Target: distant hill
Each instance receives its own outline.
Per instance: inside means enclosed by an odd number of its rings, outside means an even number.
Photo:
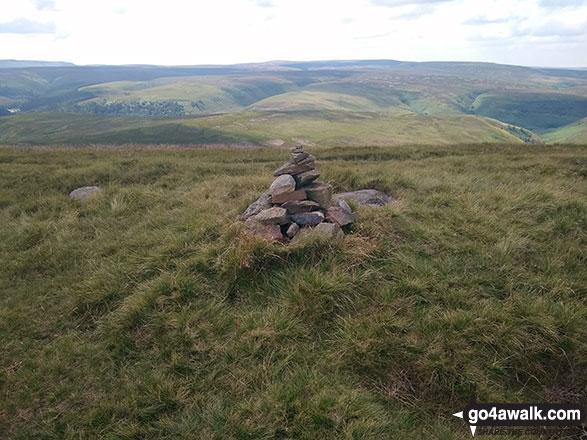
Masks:
[[[55,67],[70,66],[74,66],[74,63],[62,62],[43,61],[25,60],[0,60],[0,68],[16,68],[39,67]]]
[[[331,144],[337,136],[327,138],[309,124],[329,131],[323,122],[332,120],[339,128],[342,121],[352,121],[338,138],[343,144],[352,139],[359,144],[409,142],[443,143],[450,139],[465,138],[472,123],[476,127],[471,142],[505,141],[495,131],[525,142],[580,142],[587,112],[587,70],[547,69],[484,63],[450,62],[405,62],[394,60],[337,60],[301,62],[280,61],[222,66],[162,66],[140,65],[114,66],[76,66],[72,64],[19,61],[0,61],[0,115],[37,126],[43,118],[58,120],[54,115],[70,113],[118,118],[115,127],[128,126],[130,131],[123,137],[133,143],[130,133],[162,126],[161,119],[180,126],[207,126],[218,121],[215,138],[247,142],[263,142],[273,139],[283,140],[287,145],[301,138],[315,144]],[[83,139],[74,124],[52,137],[50,124],[37,140],[32,140],[25,124],[21,136],[0,134],[0,142],[31,143],[62,139]],[[177,136],[170,135],[169,143],[205,143],[209,137],[183,133]],[[115,142],[107,126],[101,139],[99,130],[92,138],[92,142]],[[278,125],[245,123],[241,121],[265,120],[288,121]],[[166,141],[156,129],[153,133],[158,142]],[[24,118],[25,113],[37,113],[34,118]],[[434,136],[430,127],[437,127],[438,136]],[[25,63],[21,67],[2,63]]]

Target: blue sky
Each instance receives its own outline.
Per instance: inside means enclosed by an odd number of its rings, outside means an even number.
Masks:
[[[587,67],[587,0],[250,0],[176,0],[156,1],[134,0],[0,0],[0,59],[34,59],[70,61],[79,64],[223,64],[277,60],[361,59],[382,58],[416,61],[449,60],[483,61],[534,66]]]

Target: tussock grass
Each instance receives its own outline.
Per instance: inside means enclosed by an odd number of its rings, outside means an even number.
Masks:
[[[357,220],[341,245],[309,240],[288,247],[244,238],[234,218],[271,183],[271,171],[287,157],[283,150],[147,148],[0,149],[0,438],[280,439],[471,438],[463,424],[449,415],[465,407],[472,382],[477,385],[480,401],[585,401],[587,362],[587,271],[587,189],[584,172],[587,152],[582,146],[457,145],[444,147],[410,146],[393,148],[325,149],[317,152],[322,178],[341,191],[370,187],[387,191],[399,200],[383,209],[360,208]],[[73,188],[97,183],[103,192],[86,202],[70,201],[67,195]]]

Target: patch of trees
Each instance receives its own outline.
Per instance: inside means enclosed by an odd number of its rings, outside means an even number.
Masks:
[[[176,101],[139,101],[117,102],[101,102],[91,101],[76,105],[76,111],[86,113],[101,115],[116,115],[129,116],[152,117],[179,116],[185,115],[184,107]]]

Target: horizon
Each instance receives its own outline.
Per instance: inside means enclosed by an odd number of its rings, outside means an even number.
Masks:
[[[77,65],[133,65],[142,64],[163,66],[226,65],[269,62],[273,60],[356,60],[387,59],[415,62],[481,62],[532,67],[581,68],[587,66],[587,0],[479,0],[475,2],[460,0],[363,0],[348,2],[301,0],[295,3],[287,0],[223,0],[195,4],[182,0],[168,0],[164,5],[158,2],[146,3],[136,0],[105,0],[99,3],[70,0],[24,0],[5,5],[0,23],[0,58],[20,60],[66,60]]]
[[[402,63],[459,63],[482,64],[488,64],[539,69],[586,70],[587,65],[569,66],[537,65],[511,64],[492,61],[458,60],[441,60],[435,59],[418,61],[387,58],[374,58],[336,59],[332,58],[328,59],[274,59],[262,61],[249,61],[234,63],[208,63],[186,64],[156,64],[143,62],[133,63],[94,63],[80,64],[72,61],[61,59],[26,59],[6,58],[0,60],[0,62],[37,63],[61,63],[71,65],[77,67],[99,67],[103,66],[120,67],[146,66],[161,67],[191,67],[224,66],[253,65],[262,64],[297,63],[343,62],[376,61],[394,61]]]

